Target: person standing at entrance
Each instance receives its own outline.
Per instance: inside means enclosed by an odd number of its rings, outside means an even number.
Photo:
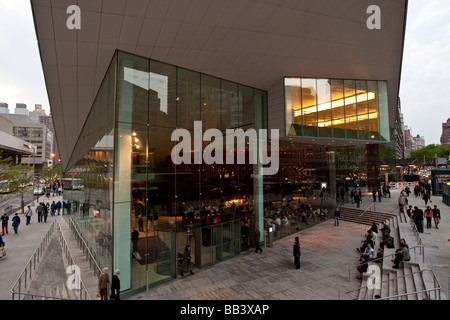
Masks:
[[[183,270],[184,268],[186,273],[187,272],[189,271],[192,276],[194,274],[191,269],[191,249],[190,245],[186,245],[183,256],[183,261],[182,265],[181,276],[184,276]]]
[[[260,245],[259,241],[260,243],[260,232],[258,227],[256,227],[254,235],[255,247],[255,252],[263,253],[261,252],[263,251],[260,246]]]
[[[300,257],[301,253],[300,248],[299,237],[295,237],[295,241],[293,247],[294,262],[295,264],[296,269],[300,269]]]
[[[107,300],[107,292],[108,286],[110,282],[108,272],[108,268],[103,268],[102,273],[99,278],[98,283],[98,295],[100,296],[101,300]]]
[[[339,226],[340,212],[339,208],[336,208],[334,215],[334,226]]]
[[[110,299],[113,300],[120,300],[120,281],[119,277],[120,271],[121,270],[117,269],[112,277],[111,284],[111,292]]]

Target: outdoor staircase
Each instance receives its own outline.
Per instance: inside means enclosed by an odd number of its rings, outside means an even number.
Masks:
[[[393,214],[378,212],[370,211],[366,211],[359,209],[352,208],[346,207],[340,207],[340,220],[371,226],[374,222],[378,224],[382,223],[382,222],[386,223],[391,226],[395,224],[395,220],[397,215]]]
[[[405,239],[410,248],[411,261],[402,261],[398,269],[394,269],[392,259],[395,259],[391,254],[395,253],[395,249],[391,249],[385,248],[384,253],[383,265],[372,263],[381,267],[381,286],[377,289],[369,289],[367,285],[368,274],[364,275],[359,293],[358,300],[373,300],[377,294],[383,299],[396,300],[415,300],[430,299],[435,300],[442,299],[446,299],[445,294],[432,290],[437,288],[434,279],[434,274],[428,268],[424,261],[423,250],[420,246],[420,240],[414,231],[414,227],[406,213],[399,213],[398,220],[394,229],[391,224],[392,235],[394,238],[396,248],[399,248],[399,243],[401,238]]]

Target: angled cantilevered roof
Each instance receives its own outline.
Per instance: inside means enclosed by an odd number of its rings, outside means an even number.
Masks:
[[[37,36],[50,104],[63,166],[67,163],[111,59],[116,49],[125,51],[265,90],[268,90],[287,76],[384,80],[388,81],[391,127],[393,127],[399,87],[405,27],[407,0],[203,0],[31,0]],[[81,30],[68,30],[66,23],[71,14],[67,14],[67,7],[76,4],[81,8]],[[378,5],[381,10],[381,29],[369,30],[366,23],[369,16],[366,9],[371,5]]]

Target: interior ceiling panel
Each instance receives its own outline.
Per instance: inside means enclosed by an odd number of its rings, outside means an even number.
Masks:
[[[52,114],[61,115],[54,122],[63,123],[55,129],[64,167],[68,161],[107,68],[116,49],[124,50],[158,60],[265,90],[269,90],[286,76],[388,80],[391,127],[394,123],[402,61],[407,0],[264,0],[107,0],[31,0],[37,37],[46,81]],[[70,15],[65,10],[75,3],[81,8],[81,30],[69,30],[65,24]],[[369,30],[365,24],[369,16],[366,11],[370,5],[378,5],[381,10],[381,30]]]

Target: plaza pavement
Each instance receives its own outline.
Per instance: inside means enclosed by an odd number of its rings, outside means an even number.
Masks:
[[[339,291],[343,292],[355,289],[355,300],[360,286],[360,281],[356,279],[356,266],[359,255],[355,249],[363,238],[368,226],[340,220],[340,227],[335,227],[332,219],[325,222],[274,242],[272,248],[267,248],[260,254],[250,250],[236,257],[207,268],[194,270],[195,274],[183,277],[178,275],[176,280],[156,287],[150,288],[148,292],[144,292],[133,295],[128,299],[157,300],[292,300],[336,300],[339,296]],[[439,228],[427,229],[420,235],[425,247],[425,259],[428,267],[434,270],[442,288],[441,292],[448,298],[450,255],[450,208],[442,202],[442,197],[432,197],[432,205],[437,204],[441,211],[442,218]],[[398,214],[397,200],[400,190],[393,190],[390,198],[382,198],[382,202],[377,202],[374,211]],[[301,270],[294,269],[294,262],[292,254],[292,246],[295,236],[299,236],[301,245]],[[409,198],[409,203],[425,209],[425,202],[412,194]],[[364,196],[361,208],[366,208],[373,203],[372,196]]]
[[[129,297],[130,300],[259,300],[337,300],[340,292],[355,290],[355,299],[360,282],[356,278],[356,269],[358,254],[355,249],[363,238],[367,226],[341,220],[339,227],[333,227],[333,220],[329,220],[274,242],[272,247],[263,248],[263,254],[256,253],[251,249],[235,257],[208,268],[194,270],[195,275],[180,276],[175,280],[165,284],[149,288],[149,292],[140,292]],[[17,236],[9,226],[9,234],[3,237],[6,244],[7,255],[0,260],[0,300],[11,300],[10,290],[56,217],[49,216],[47,223],[37,223],[37,216],[33,215],[31,225],[26,226],[23,216]],[[438,229],[426,229],[420,236],[425,246],[425,259],[429,268],[433,269],[440,283],[443,293],[448,297],[450,256],[450,208],[443,203],[441,197],[432,197],[432,205],[437,204],[441,211],[442,219]],[[398,213],[397,198],[399,190],[394,190],[391,198],[382,198],[381,203],[377,202],[376,211]],[[294,269],[292,246],[295,236],[299,236],[302,249],[301,270]],[[408,203],[424,208],[424,201],[411,195]],[[361,208],[365,208],[372,204],[372,197],[365,196]],[[50,201],[56,201],[62,197],[51,197]]]

